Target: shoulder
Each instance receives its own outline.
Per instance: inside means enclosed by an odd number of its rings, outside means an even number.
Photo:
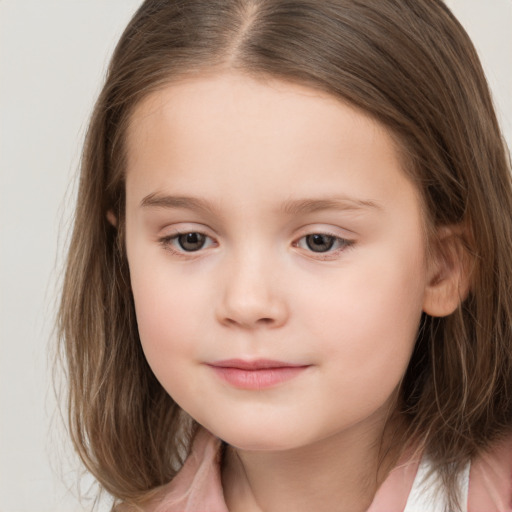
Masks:
[[[228,512],[223,496],[221,480],[221,441],[203,428],[200,428],[195,436],[191,450],[183,466],[171,482],[155,490],[146,503],[138,506],[123,504],[115,508],[112,512],[181,512],[185,510],[207,510],[211,512]]]
[[[490,510],[498,512],[512,511],[512,433],[499,441],[494,443],[486,450],[480,454],[472,461],[470,474],[468,500],[468,512],[486,512]]]
[[[169,484],[155,489],[146,494],[142,502],[137,504],[124,502],[116,504],[111,510],[111,512],[156,512],[165,496],[167,488]]]
[[[163,502],[168,492],[169,484],[154,490],[150,495],[145,497],[144,502],[137,504],[124,502],[116,505],[112,508],[111,512],[158,512],[161,508]]]

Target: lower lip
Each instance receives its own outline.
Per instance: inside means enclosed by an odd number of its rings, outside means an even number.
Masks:
[[[292,367],[282,367],[248,370],[230,367],[226,367],[210,366],[220,378],[237,388],[251,390],[258,390],[272,387],[284,382],[292,379],[297,376],[308,368],[308,366]]]

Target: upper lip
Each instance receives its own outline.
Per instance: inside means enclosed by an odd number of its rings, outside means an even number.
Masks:
[[[303,367],[309,365],[291,363],[266,359],[249,360],[237,359],[230,359],[226,360],[216,361],[208,364],[211,366],[225,368],[232,368],[244,370],[254,370],[278,368]]]

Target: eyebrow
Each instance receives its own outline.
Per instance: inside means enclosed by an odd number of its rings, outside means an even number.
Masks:
[[[177,196],[163,195],[156,193],[151,193],[143,198],[141,201],[140,206],[144,208],[148,207],[174,209],[185,209],[202,211],[202,212],[210,214],[218,214],[218,209],[214,204],[209,201],[202,199],[184,196]]]
[[[312,213],[325,210],[357,210],[370,209],[383,210],[380,204],[374,201],[357,199],[347,197],[335,198],[315,199],[316,198],[308,199],[290,200],[285,202],[282,209],[286,214],[294,215],[308,213]]]
[[[312,213],[325,210],[360,210],[369,209],[382,210],[381,205],[374,201],[357,199],[346,197],[335,197],[333,198],[311,198],[292,200],[288,200],[282,205],[281,209],[285,214],[294,215]],[[209,214],[219,215],[219,208],[211,202],[205,199],[183,196],[162,195],[157,193],[151,193],[141,200],[140,207],[147,208],[186,209],[200,211]]]

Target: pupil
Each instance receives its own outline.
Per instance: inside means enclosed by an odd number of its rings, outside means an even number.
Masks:
[[[306,237],[306,243],[309,249],[315,252],[325,252],[331,249],[334,244],[334,237],[327,235],[317,234],[313,234]]]
[[[202,248],[205,242],[205,235],[198,233],[188,233],[183,235],[180,235],[178,239],[179,243],[183,250],[188,251],[196,251]]]

